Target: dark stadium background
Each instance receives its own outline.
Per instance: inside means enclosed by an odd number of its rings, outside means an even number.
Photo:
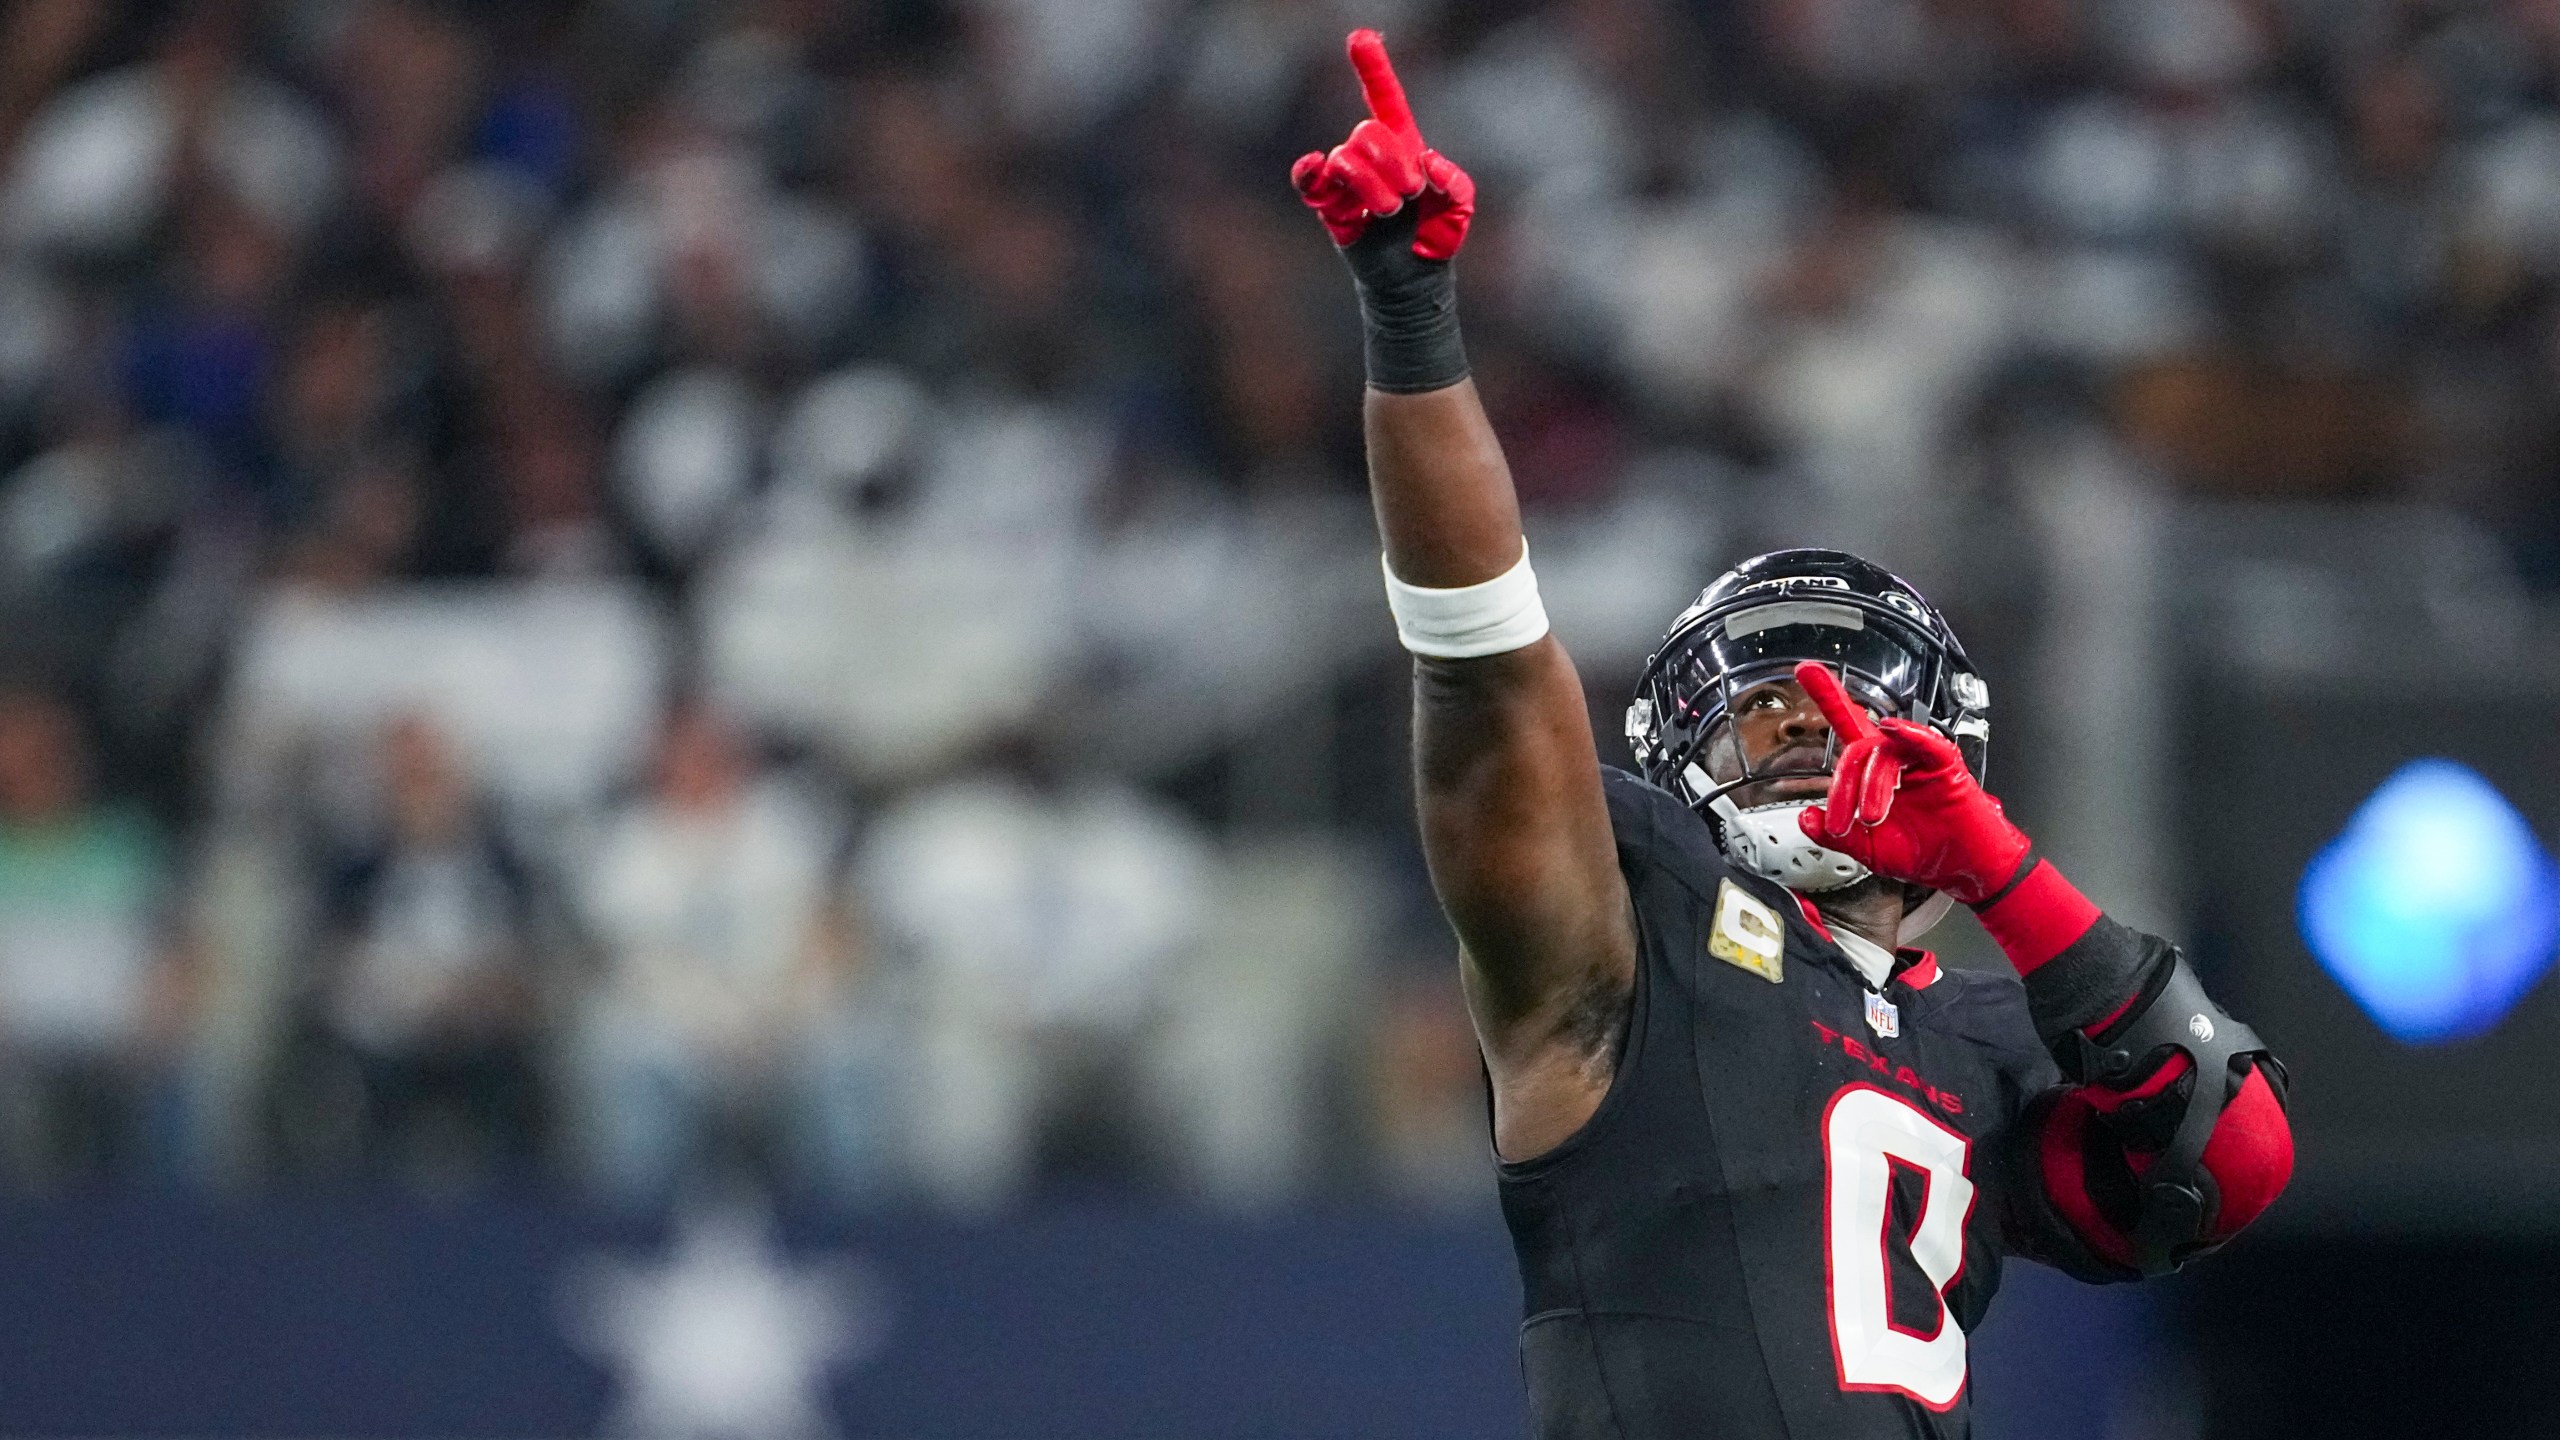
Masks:
[[[1903,571],[1948,609],[1994,686],[1993,788],[2090,894],[2181,941],[2294,1067],[2300,1166],[2291,1195],[2226,1255],[2168,1283],[2098,1293],[2019,1266],[1974,1351],[1984,1440],[2554,1434],[2544,1360],[2560,1285],[2560,996],[2544,983],[2485,1035],[2438,1046],[2395,1043],[2314,962],[2294,928],[2302,869],[2402,762],[2462,760],[2560,843],[2560,12],[2536,0],[15,0],[0,8],[0,1424],[56,1436],[1473,1435],[1518,1433],[1513,1279],[1485,1173],[1476,1064],[1406,818],[1402,684],[1359,480],[1357,324],[1344,276],[1284,175],[1355,116],[1342,32],[1384,27],[1426,130],[1484,189],[1461,280],[1471,354],[1521,485],[1549,599],[1605,735],[1660,624],[1722,565],[1782,542],[1843,544]],[[1965,921],[1950,956],[2000,963]]]

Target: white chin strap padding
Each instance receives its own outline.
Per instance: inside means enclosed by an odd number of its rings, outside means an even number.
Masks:
[[[1952,897],[1942,891],[1933,891],[1921,904],[1908,910],[1897,928],[1897,945],[1906,946],[1911,945],[1936,926],[1951,910],[1953,903]]]
[[[1723,826],[1722,846],[1728,858],[1741,869],[1803,893],[1819,893],[1854,884],[1870,872],[1852,857],[1817,844],[1803,832],[1797,817],[1820,801],[1783,802],[1743,809],[1721,794],[1710,803]]]

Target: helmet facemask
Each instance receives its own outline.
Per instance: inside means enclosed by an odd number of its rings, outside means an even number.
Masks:
[[[1882,571],[1841,556],[1879,581],[1865,594],[1837,575],[1800,573],[1734,585],[1750,566],[1721,581],[1680,617],[1644,672],[1627,715],[1627,735],[1645,777],[1680,797],[1706,818],[1728,856],[1744,868],[1804,893],[1821,893],[1854,884],[1868,873],[1856,861],[1804,839],[1795,817],[1813,801],[1778,802],[1741,809],[1732,796],[1746,787],[1793,776],[1829,776],[1837,761],[1839,738],[1827,739],[1819,767],[1792,756],[1782,765],[1754,764],[1732,729],[1740,698],[1759,684],[1791,679],[1794,664],[1814,659],[1839,673],[1848,692],[1873,712],[1930,725],[1954,741],[1977,779],[1982,774],[1988,735],[1987,691],[1943,622],[1915,593]],[[1948,909],[1944,896],[1931,896],[1907,915],[1902,938],[1914,938]],[[1719,779],[1711,758],[1725,740],[1735,774]]]

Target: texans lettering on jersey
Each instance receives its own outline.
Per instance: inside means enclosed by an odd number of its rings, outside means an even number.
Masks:
[[[2021,1131],[2030,1103],[2062,1079],[2037,1038],[2016,977],[1945,970],[1917,951],[1876,991],[1788,890],[1729,869],[1704,822],[1678,799],[1615,771],[1606,781],[1614,832],[1639,923],[1640,955],[1626,1042],[1610,1092],[1587,1125],[1551,1153],[1500,1170],[1503,1203],[1524,1278],[1523,1365],[1540,1436],[1836,1440],[1921,1436],[1957,1440],[1969,1432],[1967,1338],[1996,1290],[2004,1254],[2070,1255],[2077,1247],[2037,1194]]]

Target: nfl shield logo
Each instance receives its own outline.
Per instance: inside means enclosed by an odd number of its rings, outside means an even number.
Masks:
[[[1896,1038],[1899,1034],[1899,1018],[1897,1008],[1879,994],[1870,991],[1865,997],[1865,1020],[1872,1032],[1883,1038]]]

